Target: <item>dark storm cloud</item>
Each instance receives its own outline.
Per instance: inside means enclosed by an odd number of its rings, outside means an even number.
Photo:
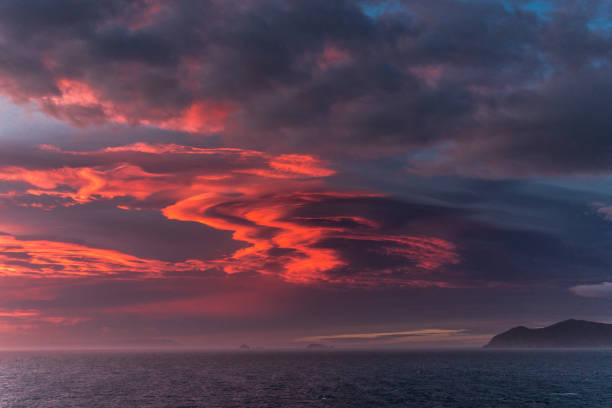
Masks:
[[[367,282],[378,282],[438,284],[452,286],[485,286],[495,284],[520,286],[527,285],[541,285],[564,286],[576,281],[582,282],[608,278],[612,261],[607,253],[608,236],[612,230],[612,224],[603,222],[595,210],[591,211],[585,201],[603,199],[599,194],[585,192],[579,201],[562,188],[540,186],[536,188],[518,182],[464,181],[462,187],[463,195],[445,196],[446,206],[435,205],[404,199],[385,197],[331,199],[306,205],[293,212],[288,219],[306,225],[333,228],[343,228],[347,233],[318,242],[319,247],[332,249],[340,254],[346,265],[327,272],[331,279],[351,278]],[[407,244],[391,242],[383,238],[403,235],[418,239],[433,237],[452,243],[456,258],[450,257],[446,250],[436,250],[435,244],[418,256],[406,256],[405,252],[393,251]],[[433,271],[424,266],[429,262],[441,261],[443,265]],[[476,201],[467,202],[464,197],[471,194],[480,198]],[[433,243],[425,240],[417,244],[426,246]]]
[[[570,282],[605,278],[609,276],[610,259],[603,252],[558,235],[529,229],[517,230],[459,219],[445,226],[441,236],[456,244],[456,261],[432,271],[418,265],[424,262],[422,258],[411,258],[388,250],[394,246],[383,241],[343,238],[335,238],[322,241],[320,246],[338,251],[347,262],[347,266],[330,270],[329,275],[335,278],[350,277],[381,284],[387,282],[411,284],[439,284],[443,286],[484,286],[496,284],[524,286],[541,284],[556,286],[562,286]],[[430,261],[439,261],[444,254],[434,250]],[[418,234],[425,234],[428,229],[423,222]],[[434,224],[431,230],[439,234],[441,228]]]
[[[286,2],[268,0],[242,2],[194,1],[159,2],[154,0],[97,2],[51,1],[22,2],[7,0],[0,3],[0,83],[3,91],[18,101],[36,101],[45,112],[80,126],[91,123],[114,122],[150,125],[191,132],[220,133],[228,143],[271,149],[298,148],[329,152],[356,152],[367,155],[401,155],[452,140],[433,162],[413,162],[412,167],[423,173],[464,173],[477,175],[591,172],[610,171],[607,102],[610,98],[610,40],[608,1],[557,0],[547,12],[524,8],[527,2],[463,1],[448,0],[395,2],[393,8],[380,2],[303,0]]]

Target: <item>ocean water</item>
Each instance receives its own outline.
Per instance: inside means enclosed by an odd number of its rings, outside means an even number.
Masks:
[[[42,352],[0,352],[0,408],[95,407],[355,407],[612,407],[612,351],[501,351],[475,350],[471,351],[382,352],[260,352],[192,353]]]

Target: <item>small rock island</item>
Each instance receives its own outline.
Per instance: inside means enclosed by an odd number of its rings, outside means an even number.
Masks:
[[[608,324],[581,320],[570,319],[546,327],[533,329],[522,326],[516,327],[493,337],[488,344],[483,347],[487,348],[608,348],[612,348],[612,324]]]
[[[307,345],[306,348],[310,350],[324,350],[331,349],[334,347],[319,343],[311,343]]]

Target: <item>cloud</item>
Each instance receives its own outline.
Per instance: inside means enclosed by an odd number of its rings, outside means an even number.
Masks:
[[[13,236],[0,234],[0,276],[5,277],[25,276],[46,278],[57,277],[79,277],[88,276],[149,277],[160,276],[169,271],[175,272],[179,271],[206,270],[205,264],[194,260],[190,260],[180,263],[170,263],[149,259],[142,259],[123,253],[111,250],[87,247],[82,245],[55,241],[19,239]]]
[[[58,315],[42,313],[36,310],[8,309],[4,309],[0,308],[0,333],[15,332],[27,332],[34,329],[42,327],[55,326],[65,329],[86,321],[89,319],[83,318],[79,318],[67,317]]]
[[[26,339],[154,339],[171,332],[182,339],[229,331],[233,342],[240,331],[293,330],[284,339],[311,337],[309,333],[346,333],[346,342],[388,342],[433,339],[418,330],[393,332],[408,320],[421,327],[467,327],[461,334],[438,334],[450,340],[472,336],[465,315],[492,320],[508,315],[519,322],[537,310],[549,316],[581,310],[585,316],[601,314],[593,304],[567,291],[605,296],[607,277],[609,273],[609,185],[580,186],[580,195],[564,177],[554,183],[532,177],[610,173],[610,36],[606,2],[558,0],[537,11],[529,1],[504,2],[439,0],[423,1],[297,0],[202,1],[112,0],[101,2],[43,0],[32,3],[0,1],[0,98],[21,106],[7,106],[0,151],[0,276],[1,281],[0,318],[15,345]]]
[[[385,275],[390,275],[388,279],[410,284],[410,271],[433,271],[445,265],[459,262],[454,244],[438,238],[393,234],[387,235],[371,231],[367,224],[348,224],[344,221],[349,217],[337,219],[310,217],[306,222],[302,216],[296,220],[291,216],[293,211],[307,208],[312,204],[340,201],[349,209],[351,202],[368,195],[349,193],[332,193],[328,192],[269,194],[221,202],[207,194],[192,197],[165,208],[163,212],[170,219],[199,222],[216,228],[234,230],[234,238],[252,245],[235,253],[226,271],[257,270],[264,272],[268,268],[280,267],[285,278],[295,282],[306,282],[319,279],[379,284],[385,282]],[[357,262],[346,263],[349,258],[343,253],[352,241],[363,245],[364,254],[372,259],[370,265]],[[332,271],[346,267],[351,271],[345,274],[337,274]],[[393,272],[397,272],[406,271],[405,277],[393,277]],[[368,269],[376,273],[368,277]],[[381,262],[385,258],[392,261]]]
[[[465,201],[466,195],[438,197],[438,205],[410,198],[399,198],[365,189],[342,187],[332,163],[309,154],[273,154],[255,150],[232,148],[207,148],[171,143],[148,143],[141,142],[89,150],[69,150],[43,144],[39,149],[0,151],[8,161],[0,170],[0,201],[12,216],[3,221],[3,230],[15,237],[40,241],[77,242],[86,247],[113,250],[142,259],[156,259],[169,269],[189,259],[200,263],[193,270],[218,270],[226,274],[259,273],[295,283],[381,286],[388,285],[457,287],[491,285],[523,285],[571,277],[576,270],[587,270],[601,277],[607,261],[594,238],[589,244],[550,232],[556,216],[566,217],[567,211],[584,212],[584,206],[573,205],[553,213],[564,201],[541,200],[515,190],[516,183],[471,182],[474,195],[486,190],[491,203]],[[479,221],[476,216],[489,208],[518,204],[524,200],[551,219],[540,225],[528,224],[505,226],[498,214]],[[594,216],[592,222],[580,224],[595,234],[607,234]],[[117,222],[134,226],[140,233],[123,231]],[[513,207],[504,212],[523,221]],[[177,272],[187,273],[186,267],[176,266]],[[181,237],[170,241],[170,235],[179,233]],[[146,231],[166,237],[157,239]],[[468,208],[477,204],[479,211]]]
[[[243,2],[115,0],[103,3],[45,0],[30,6],[11,0],[0,5],[0,91],[18,103],[30,103],[47,114],[81,127],[105,123],[152,127],[202,135],[219,134],[227,145],[254,147],[263,151],[307,152],[321,154],[406,157],[422,149],[439,149],[441,154],[432,162],[411,161],[409,169],[420,174],[457,174],[488,177],[610,172],[608,159],[610,119],[605,113],[610,94],[610,51],[612,44],[606,25],[605,2],[555,1],[544,14],[520,2],[510,7],[501,2],[467,1],[458,9],[452,0],[391,2],[301,0],[287,4],[269,0]]]
[[[612,282],[601,282],[603,283],[595,284],[579,285],[569,288],[572,292],[579,296],[591,298],[597,298],[612,299]]]
[[[611,205],[607,205],[603,203],[596,202],[591,205],[595,208],[597,213],[601,215],[604,219],[612,221],[612,207]]]
[[[247,244],[228,256],[198,260],[187,260],[185,268],[179,263],[134,263],[134,272],[147,268],[152,271],[171,270],[175,264],[177,271],[219,269],[229,274],[252,272],[277,276],[294,283],[331,282],[377,285],[386,281],[420,285],[445,284],[442,280],[432,278],[429,274],[460,261],[455,245],[446,239],[429,235],[426,231],[407,233],[403,231],[387,231],[387,222],[371,209],[384,196],[363,191],[333,190],[321,181],[335,173],[325,162],[308,155],[282,154],[275,156],[252,150],[222,148],[208,149],[172,144],[152,144],[139,143],[91,151],[66,151],[47,145],[40,147],[52,156],[57,154],[57,163],[34,169],[12,165],[0,166],[0,180],[9,183],[9,191],[3,194],[5,200],[13,205],[38,208],[49,211],[59,207],[73,207],[99,202],[110,202],[114,207],[128,211],[157,210],[169,220],[199,223],[218,230],[232,231],[233,240]],[[62,164],[62,159],[70,162],[84,157],[100,164],[96,165],[67,166]],[[370,261],[365,263],[357,263],[353,247]],[[76,275],[86,264],[69,270]],[[131,265],[126,265],[119,270],[127,272]],[[112,272],[112,265],[105,270]]]
[[[386,332],[358,333],[339,334],[316,336],[312,336],[295,339],[295,342],[315,343],[319,342],[328,343],[365,344],[386,344],[412,342],[422,343],[446,341],[453,340],[457,341],[468,340],[474,340],[474,336],[468,334],[466,329],[423,329],[419,330],[400,331]],[[486,336],[476,336],[477,338]]]

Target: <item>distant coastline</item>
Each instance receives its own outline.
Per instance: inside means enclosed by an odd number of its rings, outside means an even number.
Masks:
[[[569,319],[543,328],[529,328],[522,326],[516,327],[495,336],[483,347],[488,348],[612,348],[612,324],[601,323],[582,320]]]

